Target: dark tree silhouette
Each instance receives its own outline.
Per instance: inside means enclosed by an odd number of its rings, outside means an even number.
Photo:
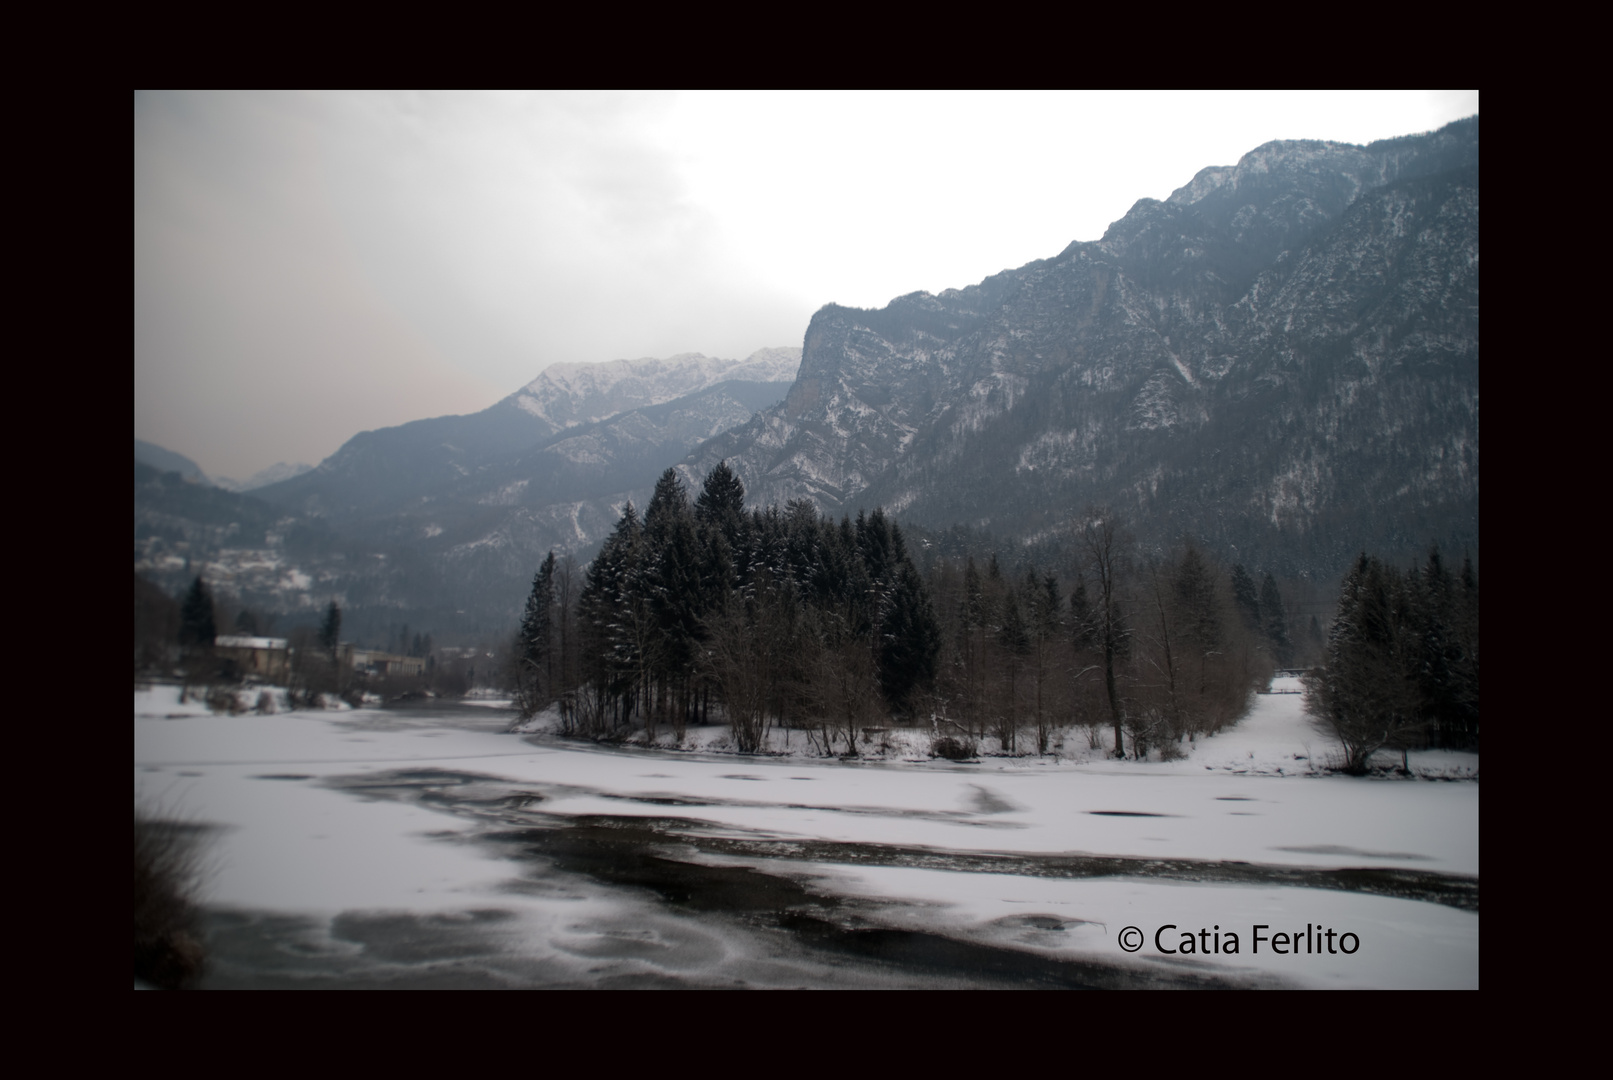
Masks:
[[[180,643],[184,646],[205,648],[212,647],[216,634],[214,601],[210,590],[201,577],[196,576],[181,606]]]

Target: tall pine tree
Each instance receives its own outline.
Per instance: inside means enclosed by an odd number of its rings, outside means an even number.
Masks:
[[[516,678],[518,706],[523,717],[530,717],[554,700],[554,670],[552,609],[555,597],[556,556],[552,549],[535,575],[527,601],[518,637]]]
[[[1264,576],[1261,589],[1260,606],[1264,634],[1271,647],[1273,658],[1279,666],[1285,667],[1291,662],[1292,648],[1287,627],[1285,609],[1277,584],[1271,573],[1267,572]]]
[[[180,642],[182,646],[208,648],[213,645],[216,634],[214,601],[210,590],[201,577],[197,576],[187,593],[181,607]]]

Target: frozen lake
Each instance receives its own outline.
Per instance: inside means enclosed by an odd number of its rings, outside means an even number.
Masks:
[[[136,801],[208,827],[206,892],[213,962],[206,986],[1151,986],[1478,987],[1478,783],[1307,776],[1310,757],[1328,752],[1291,694],[1262,695],[1246,720],[1169,763],[1012,759],[852,762],[614,748],[508,733],[509,713],[467,706],[224,717],[178,703],[175,687],[135,692]],[[1477,755],[1430,755],[1424,771],[1476,774]]]

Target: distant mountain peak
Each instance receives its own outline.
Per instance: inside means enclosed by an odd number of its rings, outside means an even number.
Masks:
[[[697,353],[685,353],[666,358],[623,359],[604,363],[556,362],[510,398],[516,407],[560,430],[598,422],[631,410],[665,403],[726,381],[787,382],[794,380],[802,352],[797,348],[763,348],[742,360],[716,358]]]
[[[213,478],[212,483],[217,487],[236,492],[247,492],[302,475],[312,470],[314,466],[304,463],[293,463],[279,462],[255,473],[243,482],[224,477]]]

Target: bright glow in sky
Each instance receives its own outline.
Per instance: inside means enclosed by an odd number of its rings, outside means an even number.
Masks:
[[[279,460],[318,462],[357,431],[485,407],[528,382],[548,364],[694,352],[739,357],[764,346],[799,345],[810,315],[827,301],[870,308],[917,289],[940,292],[1060,251],[1072,240],[1095,240],[1140,197],[1164,198],[1205,166],[1230,164],[1270,139],[1311,138],[1357,143],[1429,130],[1478,111],[1477,91],[1460,92],[1052,94],[139,94],[135,101],[135,435],[192,457],[208,472],[242,478]]]

